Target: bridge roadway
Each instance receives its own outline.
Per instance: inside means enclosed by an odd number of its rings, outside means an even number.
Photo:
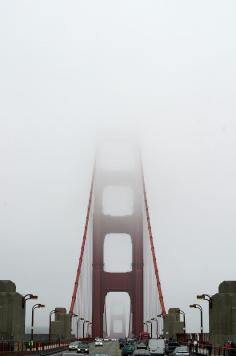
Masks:
[[[103,342],[103,346],[95,346],[94,343],[91,343],[89,349],[89,355],[105,355],[103,354],[110,356],[121,356],[121,352],[120,350],[118,341],[110,341],[108,342]],[[63,351],[61,352],[53,354],[53,356],[61,356],[63,353]],[[68,354],[69,353],[74,354],[74,352],[70,351],[66,350],[68,351],[64,351],[64,352]],[[77,353],[78,356],[83,356],[87,354]]]
[[[103,342],[103,346],[95,346],[94,343],[90,345],[89,354],[105,354],[111,356],[120,356],[121,354],[118,341],[106,341],[108,342]]]

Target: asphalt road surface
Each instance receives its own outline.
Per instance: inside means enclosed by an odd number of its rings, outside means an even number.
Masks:
[[[105,354],[109,356],[120,356],[121,354],[119,347],[119,343],[116,341],[111,341],[107,342],[103,342],[103,346],[95,346],[93,342],[93,344],[90,344],[89,354],[94,354],[98,355],[101,354]]]
[[[117,356],[121,356],[121,352],[119,348],[119,344],[118,341],[110,341],[108,342],[103,342],[103,346],[95,346],[94,343],[91,343],[89,347],[89,355],[100,355]],[[73,354],[75,354],[75,352],[66,350],[67,351],[64,351],[58,352],[53,354],[53,356],[61,356],[63,352],[65,352],[68,356],[68,353]],[[83,356],[88,354],[76,353],[76,356]]]

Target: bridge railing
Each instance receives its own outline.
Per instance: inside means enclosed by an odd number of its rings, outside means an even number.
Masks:
[[[18,342],[11,340],[1,340],[0,343],[0,353],[7,352],[37,352],[41,351],[41,352],[45,351],[46,352],[52,350],[58,350],[65,349],[69,345],[69,341],[60,341],[48,343],[49,342],[36,342],[32,343],[29,341],[22,342]]]
[[[192,343],[189,342],[194,339],[188,337],[189,334],[179,334],[177,339],[178,339],[179,344],[188,346],[189,350],[191,353],[195,353],[196,355],[217,356],[236,356],[236,347],[227,347],[219,345],[214,345],[210,342],[209,338],[209,334],[193,334],[196,335],[196,340],[201,340],[196,346]],[[183,336],[185,335],[185,339]],[[202,336],[202,340],[201,339]]]
[[[195,349],[193,351],[200,355],[213,356],[236,356],[236,348],[229,348],[231,349],[221,346],[214,346],[210,344],[200,344],[198,347],[197,353]]]

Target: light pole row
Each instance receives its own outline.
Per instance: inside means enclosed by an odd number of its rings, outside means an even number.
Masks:
[[[79,322],[82,321],[83,323],[83,340],[85,337],[85,326],[87,323],[87,333],[88,335],[89,326],[92,325],[92,322],[88,320],[86,320],[82,317],[79,317],[78,314],[73,314],[70,316],[77,318],[75,317],[79,318],[77,320],[77,325],[76,323],[77,327],[76,329],[77,331],[77,339],[79,339]]]
[[[154,317],[149,320],[148,320],[143,323],[147,328],[147,333],[148,331],[148,324],[150,324],[151,326],[150,334],[152,339],[153,330],[152,326],[152,321],[156,321],[156,336],[158,339],[158,317],[163,317],[162,316],[162,314],[160,314],[155,317]],[[195,303],[188,306],[191,308],[199,309],[200,311],[200,331],[202,335],[203,333],[203,309],[201,305]],[[211,307],[212,300],[210,295],[208,294],[203,294],[201,295],[197,295],[197,299],[204,300],[208,302],[209,303],[209,307]],[[183,329],[185,334],[186,332],[186,316],[184,311],[179,309],[180,310],[176,310],[176,313],[178,313],[182,315],[183,317]]]
[[[160,314],[155,317],[151,318],[151,319],[146,321],[142,324],[145,324],[143,325],[147,327],[147,333],[148,331],[148,325],[149,323],[151,327],[150,330],[150,334],[152,339],[153,333],[152,321],[156,321],[156,336],[158,339],[158,318],[162,318],[163,317],[162,314]]]
[[[201,336],[203,333],[203,309],[201,305],[199,304],[194,303],[194,304],[189,305],[190,308],[194,308],[200,310],[200,330]],[[197,299],[202,300],[204,300],[208,302],[209,303],[209,307],[211,307],[212,301],[211,296],[208,294],[204,294],[200,295],[197,295]],[[184,334],[186,331],[186,326],[185,317],[185,313],[181,310],[179,310],[180,314],[182,314],[184,319]]]
[[[191,303],[190,308],[195,308],[200,310],[200,324],[201,336],[203,333],[203,309],[201,305],[199,304],[192,304]],[[212,299],[210,295],[208,294],[203,294],[201,295],[197,295],[197,299],[202,300],[204,300],[208,302],[209,304],[209,308],[210,308],[212,303]]]
[[[46,307],[45,306],[45,305],[38,303],[33,305],[31,315],[31,343],[33,343],[34,335],[34,313],[35,309],[42,308]],[[38,299],[38,296],[33,294],[29,294],[31,293],[24,295],[22,299],[22,307],[25,308],[26,302],[29,300],[34,300]]]
[[[35,310],[41,308],[45,308],[45,305],[40,303],[38,303],[33,305],[31,315],[31,335],[30,339],[32,344],[34,340],[34,316]],[[82,321],[83,321],[83,339],[85,336],[85,325],[88,324],[87,327],[87,333],[88,335],[89,326],[93,325],[92,324],[92,322],[83,318],[79,318],[77,314],[72,314],[72,317],[78,317],[77,322],[77,340],[79,337],[79,322]],[[55,309],[53,309],[49,314],[49,344],[51,341],[51,331],[52,319],[52,315],[57,313],[58,311]],[[23,297],[22,302],[22,306],[25,307],[25,304],[27,300],[34,299],[38,299],[38,296],[31,294],[27,294]]]

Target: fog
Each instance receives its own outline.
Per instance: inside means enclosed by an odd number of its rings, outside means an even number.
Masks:
[[[48,313],[56,306],[69,306],[79,254],[93,164],[97,143],[110,135],[111,130],[138,140],[141,148],[156,250],[166,307],[179,307],[186,311],[187,331],[199,331],[199,316],[196,310],[190,310],[188,305],[196,301],[196,294],[204,292],[214,295],[221,280],[235,280],[235,238],[236,222],[234,214],[236,197],[235,134],[236,27],[235,18],[236,3],[232,0],[167,1],[110,1],[68,1],[56,0],[16,1],[2,0],[0,4],[0,99],[0,229],[1,247],[0,251],[1,279],[12,279],[20,293],[32,292],[38,294],[40,303],[46,304],[46,308],[37,312],[36,325],[48,325]],[[208,328],[207,305],[204,304],[204,329]],[[28,303],[27,322],[30,320]]]

